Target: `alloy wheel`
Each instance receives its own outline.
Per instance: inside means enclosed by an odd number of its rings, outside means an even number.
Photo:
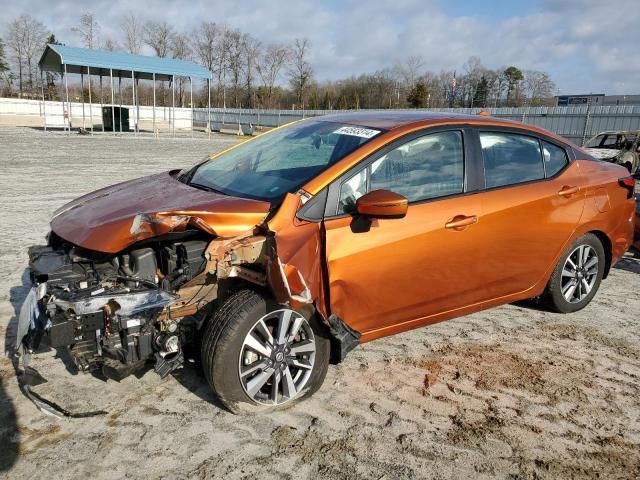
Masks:
[[[599,259],[596,250],[589,245],[580,245],[573,250],[568,257],[563,268],[561,282],[562,296],[570,303],[578,303],[585,299],[591,292],[597,280]]]
[[[256,322],[245,337],[240,353],[238,369],[240,380],[246,394],[258,403],[269,405],[280,405],[293,399],[303,390],[310,378],[315,359],[316,345],[314,334],[306,318],[297,312],[289,309],[281,309],[269,313]]]

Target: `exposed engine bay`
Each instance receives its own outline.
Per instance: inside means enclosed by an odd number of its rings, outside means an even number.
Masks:
[[[189,188],[188,193],[198,192],[224,205],[240,201],[252,208],[239,219],[237,230],[216,222],[211,205],[202,211],[169,210],[158,213],[137,213],[125,198],[107,204],[116,218],[97,227],[81,216],[89,217],[95,204],[115,195],[132,195],[128,189],[117,186],[109,187],[114,193],[95,193],[96,199],[85,199],[74,205],[66,206],[54,214],[47,244],[29,248],[29,264],[32,286],[20,312],[16,347],[25,354],[25,360],[43,344],[68,353],[79,370],[85,372],[101,371],[104,376],[118,380],[151,364],[159,375],[165,376],[184,365],[185,359],[198,360],[203,328],[220,303],[240,289],[262,290],[280,304],[328,318],[321,276],[319,223],[297,222],[295,214],[307,198],[303,193],[287,195],[280,207],[292,220],[253,223],[253,228],[243,226],[243,221],[252,222],[262,206]],[[329,319],[325,322],[338,343],[348,340],[349,349],[338,348],[341,360],[346,352],[357,344],[357,337],[345,334],[344,324]],[[155,177],[165,189],[182,184],[165,175]],[[202,217],[216,225],[215,229],[203,224]],[[153,197],[154,203],[163,200]]]
[[[129,374],[153,360],[157,374],[165,376],[183,364],[182,345],[186,344],[197,322],[195,318],[175,320],[169,318],[159,319],[160,312],[177,298],[176,291],[204,270],[206,263],[204,252],[210,241],[197,231],[187,231],[168,239],[155,239],[118,254],[109,254],[87,250],[66,242],[51,231],[47,246],[34,246],[29,249],[29,263],[33,285],[31,303],[31,327],[22,344],[29,350],[35,350],[42,340],[52,348],[66,348],[79,369],[86,372],[100,369],[107,377],[119,379]]]

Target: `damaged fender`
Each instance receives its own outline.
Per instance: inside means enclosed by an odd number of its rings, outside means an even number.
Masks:
[[[217,239],[212,241],[205,254],[208,260],[207,270],[209,274],[215,274],[218,279],[237,277],[260,286],[268,286],[279,303],[291,305],[295,309],[307,304],[315,304],[322,315],[326,315],[321,264],[320,224],[298,220],[294,215],[301,203],[300,196],[288,194],[280,207],[276,216],[270,221],[257,227],[254,231],[229,239]],[[197,284],[202,278],[196,278],[190,283]]]
[[[208,272],[220,279],[236,277],[262,287],[268,287],[278,302],[299,310],[312,306],[321,316],[328,328],[334,344],[334,361],[342,361],[348,353],[359,344],[360,334],[352,329],[336,316],[329,316],[323,268],[324,251],[322,247],[322,223],[304,221],[297,218],[295,214],[303,202],[300,195],[287,194],[276,216],[265,224],[259,226],[252,232],[230,239],[218,239],[211,242],[206,253],[208,260]],[[193,282],[194,286],[203,279],[195,278]],[[182,306],[194,311],[193,305]]]

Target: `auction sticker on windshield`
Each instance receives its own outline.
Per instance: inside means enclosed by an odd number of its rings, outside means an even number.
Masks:
[[[332,133],[338,134],[355,136],[363,138],[371,138],[380,133],[380,131],[361,127],[351,126],[344,126]]]

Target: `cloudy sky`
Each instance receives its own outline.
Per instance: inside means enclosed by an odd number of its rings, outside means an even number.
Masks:
[[[119,26],[122,16],[132,11],[152,20],[167,20],[178,30],[189,30],[203,20],[225,23],[251,34],[264,43],[283,43],[304,35],[312,41],[311,59],[318,80],[335,79],[390,66],[412,55],[422,55],[429,70],[458,69],[472,55],[480,57],[486,67],[495,68],[514,64],[522,69],[536,69],[550,72],[561,94],[597,92],[611,94],[640,93],[640,6],[637,0],[617,0],[611,3],[600,0],[456,0],[327,0],[323,1],[301,0],[192,0],[185,2],[165,0],[122,1],[118,0],[93,0],[90,7],[101,25],[101,40],[117,40],[121,33]],[[83,11],[83,2],[76,0],[0,0],[0,37],[4,34],[8,23],[16,16],[26,12],[40,20],[66,45],[81,45],[72,28]]]

